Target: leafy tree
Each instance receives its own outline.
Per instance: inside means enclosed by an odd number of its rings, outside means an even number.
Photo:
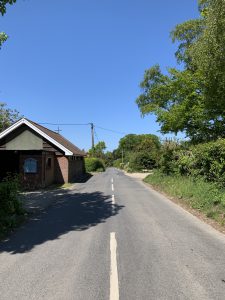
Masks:
[[[6,5],[8,4],[12,5],[12,4],[16,3],[16,0],[0,0],[0,12],[2,15],[3,16],[6,12]]]
[[[13,123],[19,119],[20,117],[18,111],[7,108],[5,103],[1,103],[0,101],[0,132],[1,132],[11,125]]]
[[[159,149],[160,147],[160,142],[158,137],[152,134],[139,134],[141,135],[133,134],[129,134],[119,140],[119,146],[117,150],[120,154],[120,158],[121,156],[122,151],[126,153],[128,152],[132,152],[137,151],[135,152],[144,151],[149,151],[154,148],[155,149]]]
[[[8,36],[3,32],[0,32],[0,50],[1,48],[3,43],[7,40]]]
[[[106,148],[105,142],[103,141],[101,141],[95,145],[94,148],[90,149],[89,152],[88,152],[91,157],[102,158],[104,157],[104,151]]]
[[[116,160],[116,166],[124,165],[126,170],[132,171],[137,170],[149,169],[156,165],[156,160],[157,162],[159,150],[161,145],[158,137],[152,134],[139,134],[141,135],[133,134],[129,134],[119,140],[119,148],[114,151]]]
[[[120,139],[119,144],[118,150],[121,154],[122,151],[127,152],[134,151],[140,142],[140,137],[138,135],[134,134],[129,134],[124,137]]]
[[[224,99],[225,91],[225,0],[211,0],[207,12],[207,17],[205,20],[205,29],[203,33],[196,43],[193,45],[191,53],[194,63],[197,67],[202,79],[204,88],[203,91],[206,106],[210,111],[212,119],[216,119],[217,121],[221,121],[224,126],[224,115],[225,103]]]
[[[187,68],[191,68],[191,62],[192,60],[190,54],[190,49],[193,44],[202,34],[204,26],[204,20],[205,19],[201,18],[200,19],[196,19],[187,21],[181,24],[178,24],[175,28],[171,33],[170,35],[173,43],[178,42],[179,42],[178,49],[175,53],[176,58],[178,63],[184,63],[184,64]]]
[[[6,5],[9,4],[11,5],[15,3],[17,1],[15,0],[0,0],[0,14],[3,16],[6,12]],[[8,37],[4,32],[0,32],[0,49],[2,45],[5,41],[6,41]]]
[[[160,125],[162,134],[172,132],[176,134],[180,131],[185,132],[188,137],[194,142],[198,142],[210,140],[225,136],[225,104],[223,97],[225,90],[225,0],[201,0],[199,3],[200,17],[196,20],[191,20],[178,25],[175,28],[171,33],[172,41],[179,43],[176,53],[177,62],[183,64],[183,70],[179,70],[174,68],[169,68],[167,74],[162,74],[160,67],[156,65],[145,71],[144,78],[140,85],[142,89],[141,95],[137,98],[136,102],[143,116],[150,114],[155,114]]]
[[[116,153],[114,150],[113,152],[107,151],[108,152],[104,153],[104,162],[106,166],[106,167],[110,167],[113,166],[114,161],[117,159]]]

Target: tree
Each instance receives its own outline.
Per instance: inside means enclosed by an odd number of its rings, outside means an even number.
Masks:
[[[3,32],[0,32],[0,50],[1,48],[3,43],[7,40],[8,36]]]
[[[0,101],[0,132],[1,132],[11,125],[13,123],[19,119],[20,117],[18,111],[7,108],[5,103],[1,103]]]
[[[207,12],[207,17],[205,21],[205,28],[202,35],[192,47],[191,55],[192,55],[194,64],[196,65],[202,78],[204,87],[203,91],[206,107],[210,110],[211,116],[214,119],[221,120],[224,126],[224,115],[225,103],[224,99],[225,91],[225,0],[211,0]]]
[[[178,63],[183,64],[183,70],[179,70],[174,68],[169,68],[167,74],[162,74],[160,67],[156,65],[145,71],[144,78],[140,85],[142,90],[141,95],[135,100],[141,112],[142,116],[149,114],[155,114],[160,125],[162,134],[171,132],[176,134],[180,131],[185,132],[188,137],[194,142],[198,142],[210,140],[225,136],[225,104],[223,100],[225,89],[225,0],[200,0],[199,5],[200,15],[199,19],[185,22],[176,26],[171,35],[173,42],[179,42],[178,49],[175,54]]]
[[[119,146],[117,150],[120,152],[120,156],[123,150],[125,152],[135,151],[135,150],[138,145],[140,141],[140,139],[139,135],[133,134],[129,134],[120,139],[119,144]]]
[[[121,165],[121,163],[125,164],[125,169],[133,171],[136,170],[136,171],[146,169],[150,169],[155,166],[157,161],[158,157],[159,150],[161,145],[159,139],[156,135],[150,134],[139,134],[141,135],[133,134],[129,134],[120,139],[118,148],[114,151],[115,155],[115,158],[117,158],[117,162]]]
[[[150,134],[139,134],[141,135],[133,134],[129,134],[120,139],[118,148],[116,151],[120,153],[120,158],[121,156],[122,151],[126,153],[129,152],[151,151],[153,149],[159,149],[160,147],[160,143],[159,139],[156,135]]]
[[[19,115],[18,111],[7,108],[5,103],[0,102],[0,132],[7,128],[8,127],[17,120],[18,120],[19,116]],[[15,3],[17,1],[15,0],[0,0],[0,14],[3,16],[6,12],[6,5],[9,4],[11,5]],[[2,45],[5,41],[6,41],[8,37],[4,32],[0,32],[0,50]]]
[[[12,4],[16,3],[16,0],[0,0],[0,14],[3,16],[6,12],[6,5],[8,4],[12,5]],[[6,41],[8,37],[6,33],[2,32],[0,32],[0,49],[2,45],[2,44]]]
[[[102,158],[104,157],[104,151],[106,148],[105,142],[103,141],[101,141],[95,145],[94,148],[90,149],[88,152],[91,157]]]
[[[6,5],[8,4],[12,5],[12,4],[16,3],[17,0],[0,0],[0,12],[2,15],[3,16],[6,12]]]

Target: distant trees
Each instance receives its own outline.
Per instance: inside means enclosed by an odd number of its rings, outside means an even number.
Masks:
[[[120,139],[119,144],[119,146],[117,150],[118,151],[122,152],[122,150],[126,152],[138,151],[142,151],[148,150],[154,148],[159,148],[160,146],[160,142],[158,137],[152,134],[139,134],[141,135],[135,134],[129,134]]]
[[[93,148],[91,148],[88,152],[89,156],[99,158],[103,158],[104,156],[104,152],[106,148],[105,142],[103,141],[98,142]]]
[[[11,125],[13,123],[19,119],[20,117],[18,111],[7,108],[6,104],[0,102],[0,132],[1,132]]]
[[[197,143],[216,139],[219,137],[225,137],[225,103],[224,99],[225,89],[225,0],[200,0],[199,5],[200,18],[194,20],[190,20],[181,24],[177,25],[171,34],[172,41],[178,43],[178,48],[175,54],[178,63],[182,64],[182,70],[174,68],[169,68],[166,74],[162,73],[158,64],[145,71],[144,78],[140,84],[142,92],[136,101],[142,115],[155,114],[160,125],[162,133],[173,133],[184,132],[193,142]]]
[[[141,135],[133,134],[129,134],[124,137],[120,139],[118,148],[114,152],[117,159],[114,163],[115,166],[118,167],[122,164],[122,166],[129,171],[139,171],[145,169],[151,169],[156,165],[158,158],[160,146],[160,142],[158,137],[152,134],[139,134]]]

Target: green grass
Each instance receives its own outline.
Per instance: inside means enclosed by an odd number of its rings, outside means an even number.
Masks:
[[[189,206],[202,212],[208,217],[213,219],[220,223],[221,225],[225,225],[225,189],[219,188],[216,184],[207,182],[200,178],[196,178],[184,176],[176,175],[178,176],[167,176],[163,174],[159,171],[154,171],[154,173],[148,176],[144,180],[145,182],[150,184],[160,190],[164,192],[170,196],[177,198],[181,201],[185,203]]]

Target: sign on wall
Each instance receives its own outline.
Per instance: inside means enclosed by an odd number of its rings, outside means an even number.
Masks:
[[[23,166],[25,174],[26,173],[37,173],[37,160],[36,160],[32,158],[29,158],[25,160],[24,162],[24,166]]]

